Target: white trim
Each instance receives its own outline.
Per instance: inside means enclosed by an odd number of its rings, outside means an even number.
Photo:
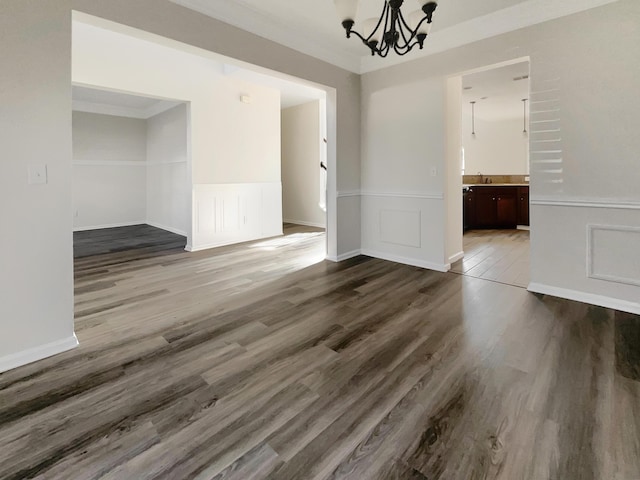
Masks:
[[[455,263],[460,260],[464,258],[464,251],[462,251],[455,254],[448,258],[449,264],[449,269],[451,264]]]
[[[352,251],[344,253],[336,257],[330,256],[332,257],[328,256],[325,258],[329,261],[336,262],[336,263],[344,261],[358,256],[362,254],[361,253],[360,249],[357,249]]]
[[[80,345],[74,332],[72,336],[46,344],[28,349],[23,351],[8,355],[0,358],[0,373],[55,355],[72,349]]]
[[[78,227],[74,227],[73,231],[78,232],[96,230],[102,229],[123,227],[144,225],[148,223],[144,220],[140,221],[125,222],[109,224],[93,226]]]
[[[139,161],[131,160],[78,160],[73,162],[73,166],[82,166],[105,167],[118,167],[122,166],[143,167],[147,167],[147,163],[146,160]]]
[[[143,110],[144,115],[145,115],[144,119],[149,119],[160,114],[172,109],[180,105],[185,102],[161,100],[156,103],[150,106]]]
[[[279,237],[283,235],[282,231],[281,233],[270,234],[265,236],[252,237],[240,240],[235,239],[235,240],[228,241],[217,243],[211,243],[193,247],[195,246],[188,244],[186,245],[185,250],[189,252],[197,252],[225,246],[234,245],[250,242],[275,238]]]
[[[594,249],[593,234],[595,230],[635,233],[640,233],[640,227],[619,226],[605,225],[587,224],[587,277],[593,279],[606,281],[621,284],[635,286],[640,286],[640,279],[628,278],[615,275],[607,275],[594,273]]]
[[[156,166],[160,166],[176,164],[184,164],[188,163],[186,159],[182,160],[174,160],[154,161],[150,161],[146,162],[147,167]]]
[[[130,107],[120,106],[77,100],[72,100],[72,110],[79,112],[103,115],[131,118],[143,120],[146,119],[144,113],[144,109]]]
[[[361,192],[358,190],[355,190],[351,191],[341,191],[337,193],[337,197],[340,198],[353,197],[357,197],[361,196]]]
[[[361,254],[380,259],[412,266],[443,272],[447,272],[449,269],[447,265],[424,261],[419,259],[412,258],[386,253],[375,251],[368,249],[362,249]]]
[[[305,226],[321,228],[325,229],[326,225],[324,223],[310,222],[297,220],[283,219],[283,223],[288,223],[300,225]]]
[[[160,100],[146,108],[142,108],[112,105],[95,102],[76,100],[72,100],[72,110],[79,112],[105,115],[145,120],[169,110],[183,103],[174,101]],[[125,95],[138,96],[134,94],[123,94]]]
[[[361,196],[382,197],[405,198],[419,199],[438,200],[443,200],[445,195],[441,194],[432,194],[417,192],[388,192],[366,191],[361,191]]]
[[[186,237],[188,235],[185,231],[177,229],[163,225],[153,222],[147,221],[146,224],[153,227],[160,229]]]
[[[106,167],[126,166],[141,167],[145,167],[160,166],[178,164],[186,164],[188,160],[170,160],[158,162],[155,161],[151,162],[144,160],[139,161],[133,160],[77,160],[73,162],[73,166],[83,166]]]
[[[630,200],[623,200],[609,199],[609,200],[593,198],[580,198],[570,199],[559,197],[531,197],[530,201],[530,205],[549,206],[572,207],[591,208],[628,209],[635,210],[640,210],[640,201]]]
[[[640,303],[623,300],[595,294],[557,287],[531,282],[528,287],[528,291],[534,293],[543,294],[594,305],[640,315]]]

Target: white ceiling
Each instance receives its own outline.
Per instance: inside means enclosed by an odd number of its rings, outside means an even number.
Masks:
[[[95,88],[77,85],[72,85],[72,107],[74,111],[78,111],[142,119],[146,119],[170,109],[180,104],[181,102],[111,91],[97,89]]]
[[[475,116],[479,119],[491,121],[518,118],[523,118],[523,104],[522,99],[529,98],[529,79],[513,80],[529,75],[529,61],[515,64],[468,75],[463,77],[463,105],[463,109],[470,109],[470,102],[475,100]]]
[[[442,51],[496,35],[612,2],[618,0],[441,0],[434,16],[433,28],[424,50],[414,51],[403,57],[388,57],[384,59],[372,57],[369,50],[356,38],[346,39],[344,30],[336,14],[333,0],[170,0],[175,3],[189,8],[356,73],[364,73]],[[379,16],[382,9],[383,0],[361,0],[355,28],[366,18]],[[404,8],[408,13],[420,8],[420,0],[406,0]]]

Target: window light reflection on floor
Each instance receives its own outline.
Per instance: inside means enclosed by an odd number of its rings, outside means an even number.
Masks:
[[[291,246],[324,236],[325,232],[303,232],[301,233],[296,233],[263,241],[251,245],[248,247],[254,249],[256,248],[265,251],[275,251],[281,248]],[[308,266],[323,261],[326,256],[324,245],[322,245],[322,248],[318,248],[317,252],[308,253],[301,258],[297,267],[304,266]]]

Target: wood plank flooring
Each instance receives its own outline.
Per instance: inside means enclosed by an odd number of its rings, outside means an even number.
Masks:
[[[451,272],[521,287],[526,288],[530,280],[530,236],[528,230],[472,230],[465,233],[463,241],[465,257],[461,260],[452,265]]]
[[[0,375],[0,478],[4,480],[30,478],[75,480],[106,479],[377,479],[634,480],[640,478],[640,317],[530,293],[523,289],[468,276],[439,273],[361,256],[338,264],[323,261],[324,233],[301,228],[288,228],[284,237],[191,254],[177,250],[137,254],[118,252],[76,259],[76,326],[81,345],[78,349]]]
[[[144,224],[139,225],[84,231],[74,232],[74,257],[79,258],[110,253],[140,250],[152,253],[170,249],[184,248],[186,244],[186,237]]]

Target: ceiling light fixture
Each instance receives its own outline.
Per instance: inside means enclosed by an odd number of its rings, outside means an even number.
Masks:
[[[353,29],[358,8],[359,0],[334,0],[339,15],[346,32],[347,38],[351,38],[351,34],[356,35],[371,51],[372,56],[378,55],[383,58],[387,56],[392,49],[400,56],[407,54],[417,45],[423,50],[425,40],[431,30],[432,16],[439,2],[435,0],[419,0],[422,8],[410,14],[408,22],[401,10],[404,0],[384,0],[384,5],[380,18],[371,18],[363,22],[363,34]]]
[[[475,107],[476,101],[472,101],[470,102],[471,106],[471,110],[472,130],[472,137],[474,138],[476,137],[475,124]]]

